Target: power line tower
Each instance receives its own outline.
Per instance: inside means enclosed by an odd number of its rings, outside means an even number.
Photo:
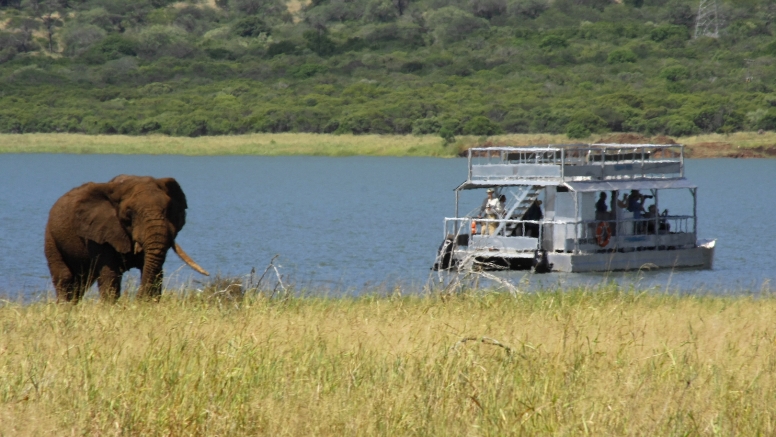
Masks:
[[[719,37],[719,22],[717,0],[700,0],[694,38],[698,38],[703,36],[707,36],[715,38]]]

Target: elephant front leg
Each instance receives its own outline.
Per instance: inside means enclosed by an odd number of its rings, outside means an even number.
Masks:
[[[141,285],[138,291],[138,297],[150,299],[157,301],[159,300],[162,293],[163,279],[163,272],[159,271],[156,275],[146,275],[145,272],[141,273]]]
[[[120,297],[121,291],[121,286],[122,274],[111,267],[107,266],[103,266],[99,271],[98,280],[98,286],[101,300],[108,302],[115,302]]]

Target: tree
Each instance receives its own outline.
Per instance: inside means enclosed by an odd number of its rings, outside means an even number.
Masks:
[[[321,31],[309,30],[304,32],[303,36],[306,41],[307,47],[312,51],[321,56],[331,56],[336,50],[336,45],[328,36],[326,31]]]
[[[426,12],[427,22],[432,31],[435,40],[439,43],[446,43],[453,42],[465,39],[472,33],[480,29],[488,27],[488,22],[469,13],[453,6],[447,6],[434,11]]]
[[[37,46],[32,37],[35,30],[40,29],[40,23],[34,19],[26,17],[14,17],[9,22],[8,29],[15,30],[16,38],[16,49],[20,52],[29,52],[35,50]]]
[[[397,9],[399,16],[403,15],[410,2],[410,0],[392,0],[393,6]]]
[[[49,49],[50,54],[54,52],[53,43],[53,36],[56,28],[62,26],[63,22],[60,18],[63,14],[64,8],[60,1],[56,0],[46,0],[40,4],[39,12],[43,27],[46,31]]]
[[[252,15],[237,21],[233,27],[233,30],[236,35],[244,37],[256,37],[263,33],[269,35],[271,28],[258,16]]]
[[[510,15],[515,16],[521,15],[533,19],[538,17],[549,8],[549,0],[508,0],[507,7],[507,11]]]
[[[470,9],[474,15],[482,18],[489,19],[504,14],[507,10],[507,5],[506,0],[469,0]]]

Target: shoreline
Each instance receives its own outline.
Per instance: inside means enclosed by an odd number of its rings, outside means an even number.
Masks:
[[[776,132],[738,132],[730,134],[710,134],[687,137],[647,136],[629,133],[598,135],[585,139],[569,139],[566,135],[544,134],[512,134],[487,137],[459,136],[454,142],[446,144],[440,137],[432,135],[345,135],[294,133],[267,133],[226,136],[174,137],[159,135],[139,136],[67,134],[0,134],[0,153],[119,154],[177,155],[198,156],[250,155],[259,156],[330,156],[440,157],[449,158],[460,156],[470,147],[505,146],[529,146],[583,142],[596,142],[634,144],[644,143],[661,144],[685,144],[686,158],[776,158]]]

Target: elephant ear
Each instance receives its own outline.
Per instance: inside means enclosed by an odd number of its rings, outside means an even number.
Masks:
[[[184,226],[187,206],[186,197],[177,181],[173,178],[163,178],[157,180],[158,185],[167,193],[171,200],[170,204],[167,211],[168,217],[178,231]]]
[[[129,253],[132,249],[130,237],[121,225],[116,210],[109,197],[100,184],[93,184],[96,185],[76,202],[75,209],[76,232],[79,236],[101,244],[108,243],[121,253]]]

